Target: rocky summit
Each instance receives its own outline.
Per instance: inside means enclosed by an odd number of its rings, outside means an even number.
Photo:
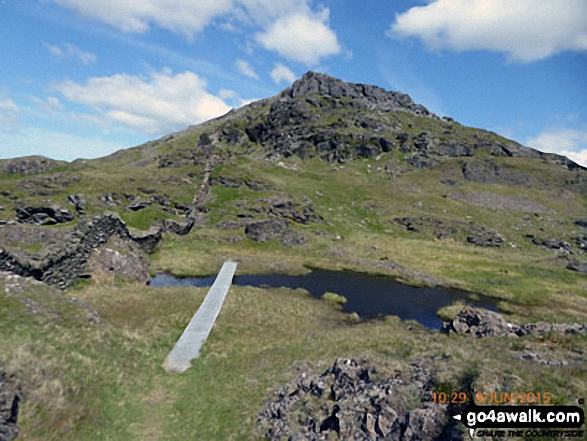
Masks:
[[[469,439],[465,427],[452,418],[466,402],[438,401],[441,392],[462,397],[503,392],[546,393],[557,404],[574,404],[587,394],[585,363],[587,351],[587,170],[565,157],[539,152],[490,131],[465,126],[449,117],[436,115],[403,93],[309,72],[279,94],[236,109],[219,118],[103,158],[65,162],[36,156],[0,161],[0,439],[13,439],[20,433],[28,439],[399,439]],[[384,284],[381,274],[412,285],[459,290],[460,300],[433,308],[445,324],[437,330],[391,316],[368,320],[336,303],[317,299],[300,289],[233,286],[200,357],[184,375],[170,377],[159,367],[206,294],[206,289],[187,285],[158,287],[148,285],[152,275],[214,276],[226,260],[238,261],[238,275],[266,274],[297,275],[316,269],[357,272]],[[499,312],[470,307],[467,300],[486,301]],[[336,289],[324,286],[325,298],[335,298]]]

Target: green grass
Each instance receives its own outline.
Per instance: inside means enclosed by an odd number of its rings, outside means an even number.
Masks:
[[[509,353],[522,348],[538,350],[544,343],[531,337],[517,340],[496,338],[480,340],[445,336],[416,326],[410,331],[397,319],[356,323],[328,303],[313,298],[301,290],[233,287],[199,359],[182,375],[168,375],[160,365],[205,295],[205,290],[196,288],[148,288],[135,284],[112,286],[94,284],[76,292],[76,296],[92,304],[103,320],[100,325],[91,325],[74,314],[58,320],[32,314],[20,303],[1,294],[0,329],[1,360],[10,371],[16,371],[26,385],[21,418],[21,439],[138,440],[229,440],[262,439],[256,428],[257,415],[270,389],[277,388],[291,377],[294,365],[308,361],[319,373],[337,357],[367,357],[377,364],[406,368],[409,360],[442,352],[446,360],[441,366],[443,384],[454,384],[473,365],[480,372],[474,386],[480,390],[550,390],[557,402],[569,404],[587,392],[585,371],[569,369],[563,377],[551,368],[522,362]],[[585,337],[561,337],[565,345],[576,348],[585,344]],[[64,301],[60,310],[74,312],[75,307]]]

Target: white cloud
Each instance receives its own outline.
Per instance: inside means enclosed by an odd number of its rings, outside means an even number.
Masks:
[[[98,20],[128,32],[146,32],[152,23],[191,38],[199,32],[217,16],[230,12],[233,6],[233,0],[175,0],[171,2],[166,0],[55,0],[56,3],[74,10],[84,15]]]
[[[158,134],[182,128],[190,124],[195,124],[222,115],[230,110],[229,106],[221,99],[207,92],[205,82],[192,72],[188,71],[174,75],[168,68],[158,72],[153,72],[148,79],[138,76],[119,74],[108,77],[94,77],[81,84],[68,80],[54,86],[69,100],[87,105],[97,110],[104,119],[122,124],[140,132],[150,134]]]
[[[238,58],[236,62],[238,70],[244,75],[250,78],[257,79],[258,81],[259,77],[257,73],[256,73],[247,61]]]
[[[324,8],[319,14],[313,14],[299,13],[279,18],[264,31],[256,34],[256,39],[265,49],[275,51],[283,57],[309,65],[317,65],[321,58],[340,53],[341,49],[335,33],[327,25],[329,10]]]
[[[58,4],[127,32],[147,32],[152,25],[164,28],[192,39],[207,26],[219,18],[218,26],[235,33],[238,29],[234,22],[263,29],[254,36],[266,49],[276,51],[283,56],[310,65],[316,65],[322,57],[340,53],[341,49],[335,33],[327,24],[329,13],[327,7],[315,12],[311,7],[311,0],[175,0],[170,4],[169,0],[52,0]],[[49,48],[56,56],[63,56],[64,50],[56,45]]]
[[[558,128],[551,128],[533,138],[528,139],[526,143],[529,146],[543,152],[552,153],[556,153],[565,156],[579,164],[587,167],[587,131],[583,131],[574,129]]]
[[[65,43],[62,47],[48,44],[49,43],[43,43],[51,53],[55,56],[60,58],[64,58],[77,57],[84,64],[88,64],[97,60],[97,56],[93,53],[81,50],[81,49],[74,45],[69,43]]]
[[[12,133],[12,132],[16,131],[19,125],[19,121],[18,114],[19,108],[13,100],[6,98],[0,98],[0,132]]]
[[[507,53],[509,60],[520,62],[529,62],[546,58],[557,53],[568,50],[587,50],[587,2],[583,0],[432,0],[428,5],[411,8],[403,14],[398,14],[388,33],[391,36],[418,36],[430,49],[479,50],[489,50]]]
[[[271,72],[270,75],[276,85],[284,81],[287,83],[293,83],[297,78],[295,74],[288,68],[282,64],[278,63]]]

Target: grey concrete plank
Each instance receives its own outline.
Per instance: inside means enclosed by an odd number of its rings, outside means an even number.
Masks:
[[[167,357],[163,365],[167,372],[174,373],[181,373],[188,369],[191,365],[191,361],[199,356],[200,350],[207,338],[221,309],[229,288],[230,288],[237,264],[234,262],[225,262],[202,304],[194,315],[174,347]]]

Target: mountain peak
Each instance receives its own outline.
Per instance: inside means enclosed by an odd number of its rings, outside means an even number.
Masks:
[[[403,110],[421,116],[426,116],[434,118],[439,118],[430,112],[424,106],[414,103],[410,96],[399,92],[389,91],[377,86],[347,82],[326,74],[309,71],[282,93],[282,97],[296,98],[313,95],[320,95],[339,99],[346,98],[356,101],[362,107],[379,110],[388,111],[392,111]]]

